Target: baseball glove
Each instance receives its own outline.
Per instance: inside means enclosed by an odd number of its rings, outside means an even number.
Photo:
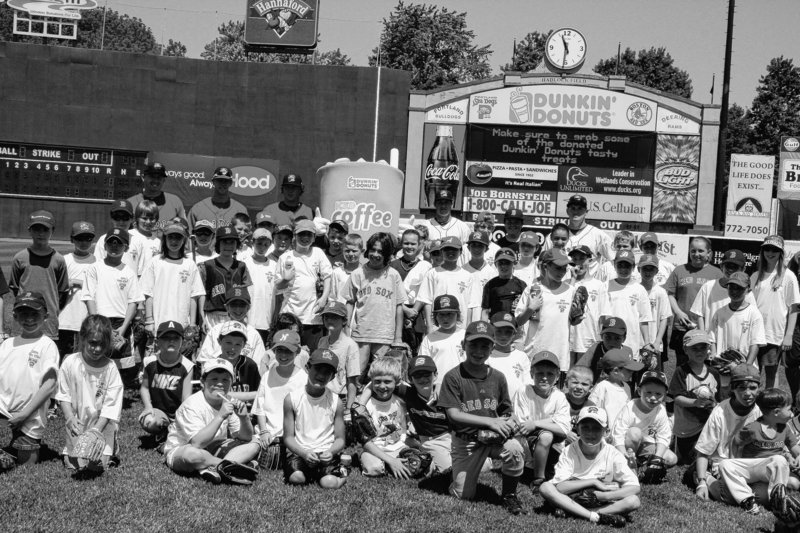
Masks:
[[[587,290],[584,286],[579,286],[575,291],[572,300],[569,316],[569,322],[573,325],[580,323],[583,319],[587,302],[589,297]]]
[[[112,339],[112,350],[119,352],[124,348],[126,341],[125,337],[115,330],[113,330]]]
[[[72,454],[78,461],[79,467],[85,467],[90,463],[100,463],[106,444],[105,439],[102,433],[95,427],[84,432],[76,439]]]
[[[217,465],[217,471],[220,475],[223,481],[230,484],[239,485],[252,485],[256,478],[258,471],[254,468],[247,465],[227,460],[224,460]]]
[[[8,453],[3,450],[0,450],[0,472],[4,472],[10,470],[16,466],[16,459],[12,455]]]
[[[658,367],[659,354],[655,351],[644,347],[640,349],[640,358],[641,362],[645,365],[644,370],[654,370]]]
[[[722,374],[730,374],[731,363],[734,366],[745,363],[747,359],[742,353],[734,349],[729,349],[720,354],[718,357],[715,357],[710,360],[710,365],[716,369]]]
[[[412,448],[406,448],[399,453],[399,456],[410,472],[412,477],[417,478],[424,477],[427,473],[432,462],[432,455]]]
[[[379,435],[372,419],[365,406],[358,403],[353,403],[351,407],[351,420],[353,431],[356,441],[363,445]]]
[[[662,458],[657,456],[653,456],[638,469],[638,477],[641,483],[648,484],[660,484],[666,476],[667,472],[667,468]]]
[[[770,495],[770,506],[773,513],[780,522],[787,526],[793,527],[800,524],[800,497],[796,493],[787,495],[784,484],[778,484],[773,489]]]
[[[585,489],[570,497],[574,501],[586,509],[598,508],[601,504],[596,495],[594,490],[590,489]]]
[[[481,443],[485,445],[497,445],[505,443],[508,439],[500,434],[492,430],[486,429],[480,429],[477,434],[477,440]]]
[[[181,348],[181,355],[193,362],[195,353],[199,347],[201,339],[200,330],[198,326],[191,325],[186,327]]]

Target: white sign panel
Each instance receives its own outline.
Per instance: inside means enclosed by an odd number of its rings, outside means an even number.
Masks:
[[[656,132],[661,133],[668,133],[686,135],[700,135],[700,123],[691,118],[679,113],[659,106],[657,114]]]
[[[732,154],[731,158],[726,213],[725,238],[763,238],[769,234],[772,190],[775,164],[775,158],[771,156]]]
[[[466,123],[467,116],[468,98],[458,100],[441,105],[426,112],[425,122],[434,123]]]

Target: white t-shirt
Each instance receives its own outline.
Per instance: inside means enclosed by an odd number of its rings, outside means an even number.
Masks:
[[[299,446],[317,453],[329,450],[335,440],[334,429],[335,416],[341,400],[328,389],[318,398],[311,397],[305,391],[305,387],[291,392],[289,396],[293,408],[295,423],[295,439]]]
[[[464,264],[463,268],[472,275],[474,290],[477,290],[482,296],[484,287],[489,280],[499,275],[495,267],[486,262],[483,265],[479,271],[473,267],[468,263]],[[479,305],[469,310],[470,314],[468,318],[469,322],[480,320],[481,311],[479,302]]]
[[[302,324],[311,325],[318,325],[322,324],[320,315],[314,313],[314,306],[317,300],[316,285],[318,279],[327,279],[331,277],[332,269],[329,261],[322,250],[316,247],[311,247],[309,254],[301,254],[294,250],[288,250],[279,257],[277,271],[278,279],[282,280],[286,271],[287,260],[293,265],[295,275],[285,290],[282,306],[280,312],[290,312],[299,318]]]
[[[152,297],[153,318],[156,329],[161,322],[170,321],[180,322],[185,328],[190,322],[190,315],[191,299],[204,296],[206,292],[197,265],[189,258],[171,259],[158,256],[150,261],[140,282],[142,293],[147,297]]]
[[[570,332],[569,315],[575,288],[566,283],[562,282],[558,288],[552,290],[540,283],[543,304],[538,313],[538,320],[529,320],[524,326],[524,350],[531,359],[538,351],[549,350],[559,357],[560,371],[567,371],[570,367],[570,349],[569,336]],[[526,290],[521,296],[514,313],[519,316],[527,309],[530,299],[530,291]]]
[[[293,366],[292,374],[288,379],[279,375],[276,367],[270,368],[262,378],[251,412],[252,415],[263,415],[266,419],[266,427],[259,427],[260,431],[267,429],[273,438],[283,436],[283,405],[285,397],[293,391],[303,389],[308,379],[306,371]]]
[[[789,309],[792,304],[800,303],[800,293],[796,276],[791,271],[785,270],[778,290],[772,290],[772,283],[776,275],[776,271],[771,272],[763,281],[758,281],[758,272],[752,273],[751,278],[752,292],[756,300],[758,308],[763,318],[766,343],[776,345],[781,345],[786,331]]]
[[[453,236],[458,237],[461,242],[465,245],[469,239],[471,231],[470,227],[464,222],[452,216],[445,225],[439,224],[435,218],[427,219],[425,223],[428,229],[430,241],[440,240],[448,236]]]
[[[390,344],[401,335],[396,329],[398,308],[406,299],[405,289],[399,273],[393,268],[388,266],[379,270],[375,270],[365,265],[358,268],[351,274],[342,292],[347,302],[353,304],[354,309],[350,324],[350,336],[359,343],[375,343]]]
[[[183,402],[176,412],[175,419],[169,426],[168,435],[164,448],[164,453],[168,454],[179,447],[188,444],[203,429],[209,425],[218,414],[219,410],[213,408],[206,399],[202,390],[193,394]],[[214,441],[226,439],[238,433],[240,429],[240,420],[237,415],[231,414],[221,423],[212,440]]]
[[[648,294],[642,285],[630,282],[626,285],[620,285],[616,280],[609,280],[607,284],[609,307],[600,312],[605,316],[615,316],[623,319],[627,327],[626,339],[623,344],[631,349],[635,355],[639,355],[639,350],[643,345],[640,328],[640,324],[653,321]]]
[[[74,353],[65,357],[58,374],[58,389],[55,397],[56,401],[70,403],[76,417],[84,429],[92,427],[101,417],[119,423],[123,402],[123,384],[116,366],[110,359],[102,368],[96,368],[86,365],[80,353]],[[66,440],[63,453],[68,454],[74,447],[74,438],[65,430]],[[103,455],[113,455],[112,443],[107,443]]]
[[[459,303],[461,318],[458,325],[464,325],[467,317],[467,311],[471,308],[480,306],[482,293],[474,288],[472,274],[458,266],[455,270],[446,270],[440,266],[428,270],[418,292],[417,300],[427,305],[432,305],[436,296],[447,294],[455,296]]]
[[[23,409],[30,403],[42,385],[46,374],[52,371],[52,378],[56,377],[55,373],[58,369],[59,355],[56,345],[49,337],[43,335],[36,339],[27,339],[20,337],[9,338],[0,344],[0,414],[9,418]],[[34,439],[42,439],[47,421],[46,413],[49,402],[44,401],[40,407],[25,421],[20,429],[26,435]]]
[[[381,450],[389,454],[395,454],[406,447],[405,443],[407,432],[407,413],[404,401],[394,395],[385,401],[379,401],[373,396],[366,403],[365,407],[370,415],[377,430],[377,436],[370,441]]]
[[[592,263],[602,263],[603,260],[612,261],[615,253],[612,249],[612,238],[602,230],[592,225],[588,224],[575,234],[570,230],[568,240],[565,249],[566,253],[582,245],[587,245],[593,254],[593,259]],[[544,241],[543,250],[548,250],[552,248],[552,242],[549,238]]]
[[[92,300],[96,303],[97,314],[112,318],[122,318],[126,316],[129,304],[143,302],[144,296],[141,291],[137,275],[127,266],[123,263],[116,267],[107,266],[103,260],[99,260],[86,269],[86,279],[81,298],[84,302]]]
[[[599,319],[602,314],[601,310],[609,306],[606,283],[596,279],[587,277],[579,281],[573,281],[575,289],[581,286],[586,287],[588,297],[583,320],[577,325],[570,326],[570,350],[579,353],[584,353],[589,347],[600,339]]]
[[[710,318],[720,309],[727,306],[730,302],[730,298],[728,295],[727,288],[722,286],[719,280],[711,280],[704,283],[701,287],[689,311],[696,316],[704,318],[706,329],[707,329]],[[745,301],[755,306],[757,305],[752,292],[748,292],[745,297]]]
[[[123,254],[122,263],[130,268],[137,276],[141,276],[144,272],[145,264],[145,254],[146,242],[144,238],[141,234],[129,232],[130,240],[127,251]],[[104,245],[106,236],[104,234],[99,237],[94,249],[94,253],[98,263],[102,263],[107,254]]]
[[[155,257],[160,255],[161,251],[161,240],[154,231],[150,237],[146,236],[136,229],[133,229],[129,231],[132,240],[135,236],[142,241],[142,250],[143,272],[146,271],[149,264]]]
[[[530,360],[526,353],[520,350],[514,349],[507,353],[501,352],[495,349],[487,360],[486,364],[502,373],[505,377],[507,382],[509,397],[512,401],[531,381],[531,369]]]
[[[244,324],[246,330],[247,338],[244,346],[240,354],[250,358],[262,368],[263,362],[267,357],[265,348],[261,336],[257,330],[248,324]],[[213,326],[206,336],[196,356],[196,362],[201,364],[205,361],[219,357],[221,352],[219,341],[219,335],[226,321]]]
[[[514,276],[526,283],[526,286],[531,287],[536,279],[539,277],[539,270],[536,259],[526,266],[521,265],[518,263],[514,265]]]
[[[92,264],[96,262],[96,257],[91,254],[83,257],[75,256],[74,253],[68,253],[64,257],[70,283],[70,289],[66,305],[60,312],[58,318],[58,325],[60,330],[74,331],[78,332],[83,321],[88,315],[88,311],[86,306],[81,299],[81,294],[82,288],[74,287],[74,283],[79,282],[82,287],[85,283],[85,271]]]
[[[571,432],[571,420],[569,404],[564,393],[556,388],[552,389],[550,395],[545,398],[536,393],[534,386],[528,383],[513,399],[514,413],[521,422],[546,419],[555,424],[566,433]],[[532,463],[532,457],[528,446],[523,446],[526,452],[526,463]],[[556,451],[563,450],[563,441],[552,445]]]
[[[765,345],[766,341],[762,316],[756,306],[749,304],[745,308],[734,311],[727,305],[719,310],[712,316],[707,329],[714,343],[717,356],[729,349],[734,349],[747,356],[752,345]],[[757,360],[753,363],[757,366]]]
[[[343,289],[350,276],[350,273],[346,272],[343,266],[340,265],[332,268],[331,283],[330,300],[340,301],[338,302],[346,303],[346,298],[343,294]]]
[[[248,269],[252,283],[248,288],[251,299],[251,305],[248,317],[248,324],[257,329],[268,330],[272,325],[275,303],[275,283],[278,279],[277,274],[277,261],[268,256],[265,262],[256,262],[251,255],[243,261]]]
[[[607,380],[602,380],[594,386],[587,400],[594,405],[605,409],[607,413],[610,427],[613,427],[615,421],[618,415],[630,400],[631,396],[630,389],[627,383],[620,385],[612,383]]]
[[[629,467],[625,456],[615,447],[604,442],[598,454],[594,459],[590,460],[581,451],[579,441],[567,446],[555,467],[555,475],[551,482],[557,484],[571,479],[584,480],[600,479],[603,483],[617,482],[620,487],[631,486],[640,486],[637,476]]]
[[[444,333],[439,328],[429,334],[424,336],[418,350],[418,355],[425,355],[431,357],[436,365],[437,369],[437,375],[435,386],[438,388],[441,384],[445,374],[465,360],[465,353],[463,348],[463,344],[465,333],[465,329],[457,329],[453,332],[449,333]]]
[[[346,393],[347,378],[361,376],[359,351],[357,343],[342,332],[336,342],[331,345],[329,336],[325,336],[320,339],[318,345],[318,349],[329,349],[337,355],[339,363],[336,374],[327,386],[336,395]]]
[[[663,404],[657,406],[648,413],[643,412],[636,404],[637,400],[630,400],[623,408],[612,425],[611,433],[614,446],[624,446],[626,433],[630,428],[635,427],[640,429],[645,443],[663,444],[668,447],[672,437],[672,427],[665,408]]]
[[[422,284],[426,273],[432,268],[431,264],[423,259],[422,259],[416,263],[407,274],[403,282],[406,292],[407,299],[404,303],[412,306],[416,301],[421,285]]]
[[[712,459],[724,459],[731,458],[731,444],[734,437],[738,434],[739,430],[760,417],[761,412],[758,406],[754,406],[750,412],[743,416],[737,415],[730,406],[730,399],[726,399],[717,405],[712,411],[701,432],[695,447],[697,452],[708,456]]]
[[[650,304],[652,319],[648,324],[650,342],[656,347],[661,340],[657,338],[660,321],[671,318],[673,315],[666,290],[662,287],[654,284],[650,291],[646,290]]]

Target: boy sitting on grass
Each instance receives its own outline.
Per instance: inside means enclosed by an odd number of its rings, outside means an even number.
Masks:
[[[579,440],[567,447],[556,466],[553,479],[542,484],[540,492],[545,501],[554,507],[556,516],[573,515],[591,522],[616,527],[624,527],[627,521],[624,515],[640,508],[639,492],[640,486],[636,474],[630,469],[623,454],[605,441],[608,425],[607,415],[603,408],[591,406],[580,410],[578,425]]]
[[[529,384],[516,396],[514,411],[520,425],[520,432],[524,437],[532,458],[529,464],[532,468],[534,477],[530,487],[538,488],[548,477],[552,477],[552,470],[556,463],[563,448],[563,443],[570,428],[569,405],[566,400],[564,393],[556,388],[560,372],[560,365],[558,357],[550,351],[541,351],[534,355],[532,362],[531,373],[533,384]]]
[[[228,397],[234,373],[231,363],[223,359],[213,359],[204,364],[201,382],[202,389],[188,398],[176,411],[175,421],[170,425],[164,451],[166,464],[174,471],[181,474],[192,474],[196,472],[205,480],[214,484],[221,484],[222,478],[217,468],[225,461],[243,464],[249,463],[257,457],[260,450],[259,443],[252,441],[253,429],[245,403]]]
[[[333,378],[338,367],[338,356],[329,350],[317,349],[312,353],[307,365],[308,379],[305,388],[292,391],[284,400],[284,443],[286,450],[284,465],[284,474],[287,482],[294,485],[300,485],[316,481],[324,488],[337,489],[344,485],[346,480],[335,475],[339,464],[340,454],[345,445],[345,427],[342,413],[343,407],[339,397],[331,392],[326,386]]]
[[[571,430],[567,432],[566,443],[571,444],[578,440],[577,429],[578,416],[582,408],[594,405],[587,399],[590,393],[594,384],[592,370],[588,367],[579,365],[575,365],[566,373],[566,386],[565,397],[569,406],[571,422]]]

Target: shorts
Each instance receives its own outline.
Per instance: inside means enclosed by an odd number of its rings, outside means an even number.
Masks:
[[[194,467],[183,461],[182,457],[185,450],[194,447],[188,443],[177,447],[169,451],[165,456],[165,462],[170,469],[180,472],[194,472]],[[233,449],[239,446],[250,443],[245,441],[232,438],[228,439],[213,441],[203,449],[215,457],[223,458]]]
[[[695,435],[687,437],[675,437],[675,441],[674,450],[678,458],[678,464],[684,465],[693,463],[696,458],[695,446],[701,433]]]
[[[318,481],[328,475],[337,475],[340,462],[340,455],[333,456],[331,462],[325,465],[312,466],[307,464],[305,460],[291,452],[287,448],[283,466],[285,481],[288,481],[290,477],[293,473],[298,471],[304,474],[307,483]]]
[[[559,437],[553,434],[553,440],[548,455],[544,471],[546,480],[552,478],[555,474],[555,467],[561,455],[561,447],[556,444],[563,443],[567,437]],[[542,432],[547,430],[538,429],[524,438],[528,449],[526,452],[526,467],[533,468],[534,466],[532,455]],[[530,456],[528,454],[529,450]]]
[[[759,348],[757,358],[759,368],[776,366],[780,365],[782,353],[778,345],[772,344],[767,344],[767,345]]]
[[[9,446],[15,450],[24,451],[35,451],[41,449],[41,439],[36,439],[29,436],[18,430],[12,430],[12,437]]]
[[[637,462],[642,463],[650,459],[651,456],[655,454],[657,447],[655,442],[642,442],[636,452]]]
[[[492,445],[485,445],[477,441],[461,439],[457,434],[452,436],[452,482],[448,491],[453,495],[462,499],[472,499],[475,495],[479,475],[487,458],[502,459],[501,471],[504,476],[515,477],[521,476],[524,469],[524,451],[521,443],[517,440],[512,438],[502,444]]]
[[[452,466],[451,448],[452,438],[450,432],[446,432],[434,437],[419,436],[420,443],[419,446],[420,451],[431,454],[432,460],[432,472],[443,472]]]
[[[362,476],[374,477],[381,476],[386,474],[386,466],[385,462],[369,452],[362,450],[359,458],[361,465]],[[405,446],[399,449],[390,451],[382,450],[387,456],[394,458],[398,458],[401,452],[409,448]]]

